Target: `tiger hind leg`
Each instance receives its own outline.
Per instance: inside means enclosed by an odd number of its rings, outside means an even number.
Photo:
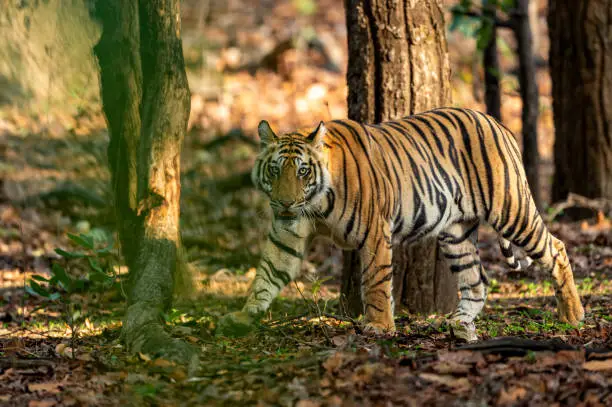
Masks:
[[[466,341],[474,341],[478,339],[475,328],[474,321],[484,306],[486,300],[488,280],[485,272],[482,266],[476,245],[478,223],[463,223],[452,225],[440,234],[439,240],[441,252],[450,268],[451,272],[457,276],[460,297],[458,305],[450,320],[451,327],[455,336]]]
[[[538,220],[534,222],[534,231],[527,233],[525,238],[512,238],[513,243],[525,250],[528,255],[545,270],[549,272],[552,276],[554,285],[559,317],[560,321],[575,325],[583,319],[584,315],[584,311],[574,281],[573,273],[564,243],[552,235],[548,230],[541,219],[538,214]]]
[[[503,238],[501,242],[504,251],[503,241],[507,240],[522,250],[552,276],[558,308],[559,318],[562,322],[566,322],[575,325],[584,318],[584,312],[574,281],[572,270],[564,244],[549,232],[532,199],[527,190],[523,190],[521,196],[522,201],[517,204],[518,209],[502,223],[498,223],[498,219],[493,215],[489,222]],[[521,212],[519,203],[525,208]],[[511,200],[509,205],[513,206]]]

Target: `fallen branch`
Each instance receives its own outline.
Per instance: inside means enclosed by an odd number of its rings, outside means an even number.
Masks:
[[[557,203],[550,207],[549,213],[546,217],[547,222],[552,222],[560,213],[566,209],[576,207],[590,209],[594,211],[600,211],[609,216],[612,212],[612,200],[602,198],[592,199],[573,193],[569,193],[567,198],[565,201]]]
[[[545,351],[556,352],[566,350],[573,350],[575,351],[584,349],[586,358],[606,358],[611,355],[612,349],[602,349],[586,348],[582,346],[575,346],[568,344],[557,338],[540,341],[525,338],[507,337],[502,337],[476,343],[459,346],[456,350],[468,350],[481,352],[487,354],[491,353],[501,355],[505,357],[516,356],[524,356],[530,352]]]

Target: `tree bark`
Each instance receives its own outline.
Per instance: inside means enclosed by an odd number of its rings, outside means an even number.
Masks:
[[[483,60],[485,87],[485,102],[488,114],[501,121],[501,98],[500,77],[501,73],[499,63],[497,44],[497,28],[494,23],[489,41],[483,52]],[[497,21],[496,4],[487,2],[484,6],[483,15],[489,18],[493,21]]]
[[[171,305],[174,281],[177,273],[185,268],[180,267],[179,205],[180,201],[180,154],[190,108],[190,97],[183,59],[180,35],[180,8],[177,0],[159,0],[132,2],[117,0],[101,0],[96,3],[95,15],[103,24],[103,33],[94,50],[100,66],[102,100],[110,134],[109,157],[121,250],[129,270],[128,307],[124,321],[122,335],[130,351],[153,354],[193,364],[197,361],[194,348],[169,336],[163,329],[163,314]]]
[[[521,96],[523,104],[522,115],[523,160],[528,181],[536,207],[542,208],[539,183],[539,161],[537,127],[537,123],[539,111],[539,99],[536,78],[536,68],[533,50],[533,40],[529,17],[529,0],[517,0],[517,15],[515,19],[515,32],[517,40],[519,63],[519,83]]]
[[[550,56],[555,133],[555,173],[553,185],[553,201],[564,200],[570,192],[592,198],[602,197],[612,199],[612,0],[596,0],[578,1],[550,2],[548,18],[550,41]]]
[[[450,73],[443,14],[437,0],[416,1],[406,0],[391,2],[380,0],[345,0],[349,55],[347,79],[349,87],[348,98],[349,118],[362,122],[375,123],[450,104],[451,98],[449,77]],[[437,244],[436,237],[422,241],[411,247],[394,248],[394,271],[393,290],[397,305],[405,305],[412,313],[451,312],[457,304],[457,292],[456,279],[445,265],[437,259]],[[356,252],[345,252],[342,289],[349,313],[361,314],[363,306],[360,297],[359,264]]]

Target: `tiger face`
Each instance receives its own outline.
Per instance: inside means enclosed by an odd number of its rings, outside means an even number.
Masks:
[[[324,162],[323,149],[323,139],[326,129],[322,121],[312,133],[306,132],[297,132],[277,136],[266,121],[259,123],[258,131],[261,141],[262,151],[258,156],[252,172],[252,178],[255,186],[269,197],[272,210],[276,219],[286,221],[294,221],[303,215],[309,216],[316,213],[316,204],[329,182],[329,174]]]

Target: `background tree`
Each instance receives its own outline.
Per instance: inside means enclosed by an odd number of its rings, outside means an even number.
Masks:
[[[550,2],[548,18],[550,41],[550,56],[555,133],[555,173],[553,185],[553,201],[562,200],[571,192],[590,197],[612,198],[612,0],[590,0],[582,1]]]
[[[102,35],[94,50],[100,64],[102,100],[110,134],[109,159],[122,254],[129,268],[128,308],[124,321],[122,335],[130,351],[164,355],[169,358],[195,362],[195,352],[190,346],[169,336],[163,329],[163,312],[171,306],[175,277],[184,269],[180,261],[179,207],[180,197],[180,154],[190,109],[190,95],[184,65],[180,33],[180,6],[178,0],[159,0],[132,2],[103,0],[96,3],[96,16],[102,21],[103,29]]]
[[[387,2],[378,0],[345,0],[349,55],[347,79],[349,88],[348,99],[348,118],[362,122],[375,123],[396,118],[451,104],[450,77],[443,13],[437,0]],[[394,251],[394,296],[397,304],[403,304],[412,312],[451,312],[457,303],[457,290],[456,281],[442,261],[437,259],[437,242],[434,238]],[[342,289],[352,313],[362,313],[362,308],[359,287],[358,259],[355,252],[345,252]]]

